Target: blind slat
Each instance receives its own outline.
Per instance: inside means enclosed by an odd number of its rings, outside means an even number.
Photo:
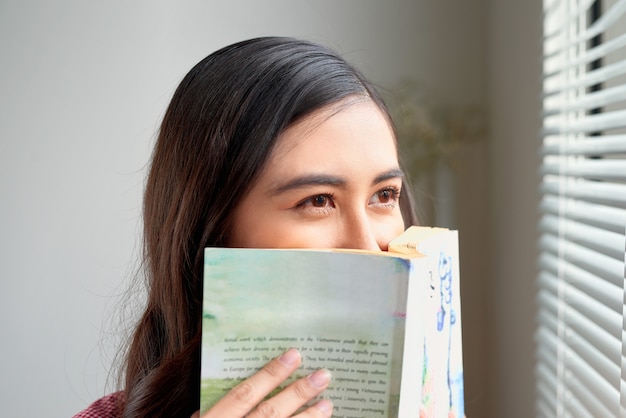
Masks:
[[[583,159],[579,159],[575,161],[565,161],[562,163],[545,163],[542,168],[542,174],[548,174],[559,175],[572,177],[599,178],[612,180],[624,178],[624,173],[626,173],[626,160]]]
[[[610,257],[586,247],[570,241],[548,234],[542,234],[539,241],[540,249],[557,255],[579,266],[585,266],[595,270],[596,273],[601,273],[606,280],[618,286],[622,285],[623,279],[623,262]]]
[[[546,142],[541,149],[542,156],[557,155],[593,155],[597,156],[615,153],[622,153],[626,152],[626,135],[606,135],[601,137],[589,137],[577,138],[576,141],[558,142],[550,143],[550,138],[546,137]]]
[[[545,75],[543,79],[547,79],[559,76],[559,74],[568,70],[576,69],[581,66],[586,66],[592,62],[601,58],[626,46],[626,34],[615,37],[610,41],[604,43],[597,47],[586,50],[573,58],[568,60],[563,60],[561,56],[557,53],[546,56],[544,64],[550,65],[550,61],[555,61],[560,63],[554,67],[550,73]],[[560,51],[566,52],[565,47]]]
[[[626,61],[619,61],[603,67],[584,73],[584,74],[566,82],[561,82],[557,79],[554,84],[546,88],[543,98],[547,99],[562,93],[567,93],[575,89],[587,88],[595,84],[599,84],[626,73]]]
[[[544,110],[543,115],[546,116],[581,110],[589,110],[601,107],[621,101],[626,100],[626,86],[622,85],[601,90],[596,93],[591,93],[583,97],[567,103],[561,103],[550,105]]]
[[[562,45],[562,48],[567,48],[582,42],[587,42],[592,38],[605,31],[621,17],[626,11],[626,1],[620,0],[613,5],[603,16],[585,30],[580,33],[579,35],[572,38]],[[582,13],[587,13],[587,9],[592,5],[593,0],[583,0],[577,7],[573,7],[567,17],[568,20],[576,20]],[[557,27],[556,30],[545,37],[556,37],[562,29]],[[548,55],[554,52],[549,51],[545,51]],[[546,18],[550,19],[550,14],[546,14]]]
[[[544,9],[545,21],[548,25],[551,20],[557,20],[560,24],[551,29],[546,27],[546,34],[544,35],[544,39],[555,38],[563,32],[563,26],[561,22],[566,21],[571,21],[577,19],[581,13],[585,13],[587,9],[593,2],[593,0],[582,0],[580,5],[566,4],[559,0],[554,0],[550,6]],[[565,5],[569,8],[564,9]]]
[[[596,224],[606,225],[615,230],[621,230],[626,223],[626,209],[598,204],[570,198],[562,198],[549,194],[545,194],[540,204],[540,208],[543,213],[556,214],[569,219],[578,220],[582,222],[590,222]]]
[[[617,388],[599,375],[572,350],[569,346],[562,344],[558,337],[542,328],[539,339],[556,348],[557,346],[561,351],[565,367],[561,374],[564,376],[557,375],[557,379],[562,378],[565,384],[565,387],[570,389],[594,416],[615,416],[615,410],[611,411],[611,406],[616,409],[619,404],[619,392]]]
[[[601,249],[610,250],[621,247],[624,242],[624,236],[621,234],[566,218],[557,216],[553,214],[546,214],[541,219],[539,225],[540,230],[558,235],[567,239],[585,243]],[[623,303],[621,296],[619,301]],[[619,261],[621,265],[621,258]]]
[[[626,184],[611,183],[591,181],[584,179],[577,179],[574,181],[559,181],[549,178],[544,178],[540,186],[540,191],[547,194],[558,195],[590,200],[614,201],[621,205],[626,204]]]
[[[602,327],[602,325],[594,322],[598,312],[590,309],[590,315],[586,315],[569,306],[564,306],[559,301],[558,294],[547,292],[542,290],[538,299],[538,303],[550,313],[554,315],[558,320],[563,322],[561,331],[565,336],[565,330],[569,327],[575,329],[579,334],[583,335],[608,358],[617,359],[617,353],[621,348],[621,342],[616,335],[616,330],[608,330]]]
[[[548,310],[543,309],[540,313],[538,318],[542,324],[546,324],[546,329],[556,335],[560,332],[568,346],[575,352],[601,376],[605,381],[612,382],[618,381],[621,371],[615,355],[613,357],[607,356],[605,352],[600,350],[587,339],[585,335],[581,334],[575,329],[571,327],[567,327],[563,330],[559,330],[559,321],[556,315]],[[619,341],[614,345],[619,346]]]
[[[567,134],[578,133],[586,133],[621,128],[626,126],[626,110],[618,110],[620,111],[609,112],[600,114],[588,115],[583,118],[571,120],[567,124],[563,123],[553,123],[544,127],[543,131],[543,135]]]
[[[580,267],[565,260],[560,260],[557,255],[546,252],[540,255],[539,262],[539,266],[543,269],[557,277],[560,269],[567,280],[568,284],[595,298],[618,314],[622,312],[622,304],[620,294],[620,288],[614,284],[585,270]]]
[[[596,393],[588,390],[589,386],[586,385],[572,373],[566,373],[563,379],[571,390],[573,397],[579,400],[581,404],[585,405],[585,410],[595,418],[600,417],[616,417],[617,413],[619,398],[619,394],[615,395],[614,391]],[[570,398],[566,398],[566,403],[569,404],[567,401]],[[593,396],[598,394],[602,396]]]

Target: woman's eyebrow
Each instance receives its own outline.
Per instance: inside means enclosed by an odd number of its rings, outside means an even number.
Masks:
[[[343,178],[336,176],[320,174],[311,174],[296,177],[288,180],[287,182],[279,184],[279,185],[271,189],[271,195],[277,195],[292,190],[306,187],[321,186],[319,185],[336,187],[345,188],[347,181]]]
[[[337,176],[321,174],[307,174],[290,179],[271,188],[269,193],[272,195],[278,195],[293,190],[306,187],[325,186],[330,186],[340,188],[345,188],[347,185],[347,181],[345,178]],[[404,177],[403,171],[398,168],[393,168],[376,176],[372,182],[372,186],[391,179]]]
[[[376,176],[371,185],[375,185],[388,180],[391,179],[398,178],[402,178],[404,177],[404,173],[401,169],[397,168],[393,168]]]

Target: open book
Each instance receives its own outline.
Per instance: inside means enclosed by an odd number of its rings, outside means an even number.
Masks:
[[[440,228],[412,227],[390,244],[388,252],[370,252],[353,250],[206,248],[205,255],[201,381],[201,411],[205,411],[233,387],[290,347],[299,348],[303,360],[300,368],[286,384],[319,368],[329,369],[333,376],[330,386],[321,396],[334,401],[333,417],[464,417],[459,287],[458,232]]]

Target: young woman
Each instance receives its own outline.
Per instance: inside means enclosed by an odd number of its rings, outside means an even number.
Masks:
[[[361,74],[330,49],[305,41],[288,38],[257,38],[228,46],[206,57],[189,72],[176,90],[163,120],[153,155],[144,198],[144,264],[148,290],[146,306],[127,350],[123,390],[100,400],[76,417],[198,417],[203,256],[204,246],[260,247],[334,247],[385,250],[389,241],[415,220],[399,163],[391,120],[380,96]],[[326,370],[318,370],[265,401],[260,402],[301,364],[300,354],[292,348],[230,392],[202,417],[288,417],[325,389],[331,377]],[[303,417],[330,417],[332,412],[330,401],[322,400],[294,416]]]

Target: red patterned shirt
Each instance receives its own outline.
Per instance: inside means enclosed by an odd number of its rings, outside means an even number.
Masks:
[[[123,392],[115,392],[100,399],[91,404],[89,407],[75,415],[73,418],[120,418],[122,413],[121,406],[123,399]]]

